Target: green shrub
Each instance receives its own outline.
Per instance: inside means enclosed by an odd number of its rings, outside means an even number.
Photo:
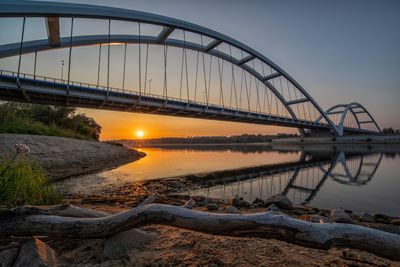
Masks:
[[[22,155],[16,155],[7,159],[0,159],[0,206],[11,207],[22,205],[41,205],[56,204],[60,202],[60,196],[47,177],[43,169],[35,162]]]
[[[38,135],[57,136],[91,140],[98,140],[101,132],[101,128],[93,119],[81,114],[75,114],[77,109],[62,107],[55,107],[43,105],[39,105],[12,103],[7,103],[5,104],[0,104],[0,133],[31,134]]]

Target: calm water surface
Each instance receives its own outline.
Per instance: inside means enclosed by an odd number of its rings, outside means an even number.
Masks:
[[[231,169],[246,168],[249,173],[248,177],[237,177],[226,182],[205,184],[200,188],[187,193],[229,199],[237,194],[250,202],[257,197],[265,199],[274,194],[285,194],[296,204],[308,204],[319,207],[328,208],[342,207],[356,211],[380,212],[395,215],[400,215],[400,154],[400,150],[393,146],[373,148],[369,147],[347,147],[342,150],[338,148],[313,148],[309,149],[289,148],[273,150],[266,146],[247,145],[239,146],[210,145],[206,146],[179,147],[175,146],[159,148],[140,148],[147,156],[139,160],[108,171],[68,179],[58,184],[66,191],[76,193],[94,193],[98,190],[124,182],[131,182],[165,177],[169,177]],[[265,174],[251,173],[252,167],[263,165],[273,165],[286,163],[292,167],[284,169],[280,168],[274,169],[274,174],[269,173]]]

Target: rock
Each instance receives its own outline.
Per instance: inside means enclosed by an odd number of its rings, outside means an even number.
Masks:
[[[196,203],[196,201],[194,199],[190,198],[182,207],[190,209],[194,208],[193,207]]]
[[[257,197],[256,197],[254,201],[253,200],[253,204],[258,205],[256,206],[260,205],[264,206],[264,204],[265,204],[263,200]]]
[[[266,208],[272,204],[276,205],[278,208],[290,210],[291,209],[293,209],[293,206],[289,198],[283,195],[275,195],[266,200],[265,203]]]
[[[344,223],[351,223],[352,221],[352,219],[350,215],[343,210],[341,209],[332,209],[330,215],[331,219],[335,221],[335,222]]]
[[[209,211],[218,210],[219,207],[218,204],[214,203],[210,203],[206,205],[206,207]]]
[[[240,207],[241,202],[241,198],[240,200],[239,196],[236,195],[235,197],[230,200],[230,205],[236,207]]]
[[[375,217],[375,221],[381,223],[390,224],[390,223],[393,218],[387,215],[383,214],[375,214],[374,219]]]
[[[394,225],[399,225],[400,227],[400,219],[398,218],[394,219],[392,219],[390,223]]]
[[[103,253],[103,257],[111,259],[112,258],[117,258],[123,256],[128,251],[140,247],[149,243],[156,238],[156,234],[135,229],[131,229],[125,232],[121,232],[107,239],[104,244]]]
[[[236,207],[232,206],[227,206],[226,208],[226,212],[230,214],[240,214],[240,212]]]
[[[332,219],[319,215],[314,215],[304,214],[300,216],[301,221],[302,220],[307,221],[315,223],[332,223],[333,221]]]
[[[12,266],[12,264],[15,260],[18,254],[18,248],[16,247],[14,248],[7,249],[0,251],[0,266]]]
[[[43,242],[35,238],[33,238],[28,241],[24,243],[20,250],[17,258],[14,265],[12,265],[16,267],[29,266],[35,267],[56,266],[56,256],[54,251],[48,246]]]
[[[367,212],[363,212],[360,216],[359,221],[362,222],[375,222],[374,216]]]

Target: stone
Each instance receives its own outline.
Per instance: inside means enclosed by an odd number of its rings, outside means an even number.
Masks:
[[[236,207],[232,206],[227,206],[226,208],[226,212],[230,214],[240,214],[240,212]]]
[[[137,229],[130,229],[130,230],[119,233],[107,239],[104,244],[103,251],[103,257],[111,259],[120,257],[126,254],[127,251],[143,246],[150,243],[155,239],[157,235],[155,233],[147,232],[142,231]]]
[[[191,198],[182,206],[185,208],[192,209],[196,203],[197,202],[193,199]]]
[[[289,198],[284,195],[275,195],[273,196],[272,196],[268,199],[265,202],[265,206],[267,207],[271,205],[272,204],[276,205],[279,208],[288,210],[293,209],[293,205]]]
[[[400,226],[400,219],[398,218],[394,219],[392,219],[390,223],[394,225],[396,225]]]
[[[210,203],[206,205],[206,207],[209,211],[218,210],[219,207],[218,204],[214,203]]]
[[[7,249],[0,251],[0,266],[12,266],[12,264],[15,260],[17,258],[18,252],[18,248],[17,247],[13,248]]]
[[[239,196],[236,195],[235,197],[230,200],[230,205],[236,207],[240,207],[241,202],[241,198],[240,200]]]
[[[13,266],[18,267],[26,266],[39,267],[56,266],[56,255],[53,249],[52,249],[47,245],[43,242],[36,238],[32,238],[23,244],[18,254],[18,256]]]
[[[331,219],[335,221],[335,222],[342,223],[351,223],[352,221],[352,220],[351,216],[342,209],[332,209],[330,215]]]
[[[258,204],[264,205],[264,200],[263,200],[259,198],[257,196],[253,202],[253,204],[255,204],[260,205]]]
[[[374,216],[367,212],[364,212],[360,215],[359,220],[361,222],[375,222]]]
[[[307,221],[315,223],[332,223],[333,221],[333,220],[324,216],[318,215],[314,215],[304,214],[300,216],[301,221],[302,220]]]
[[[374,219],[375,217],[375,221],[381,223],[390,224],[390,223],[393,218],[387,215],[383,214],[375,214]]]

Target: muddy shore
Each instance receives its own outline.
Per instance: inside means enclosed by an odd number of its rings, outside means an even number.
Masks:
[[[80,140],[69,138],[46,136],[15,134],[0,134],[0,157],[7,157],[14,153],[13,144],[24,144],[30,147],[30,151],[29,156],[41,164],[51,179],[58,180],[73,176],[89,173],[115,167],[141,158],[146,155],[142,152],[138,151],[114,144],[104,142]]]

